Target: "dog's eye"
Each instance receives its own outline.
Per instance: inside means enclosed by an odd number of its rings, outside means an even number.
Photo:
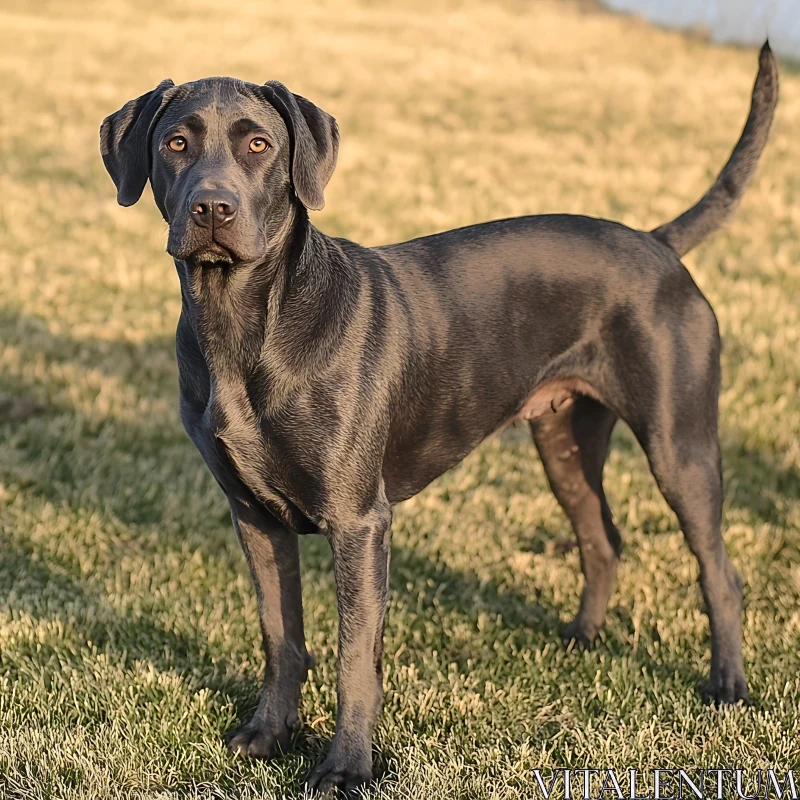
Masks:
[[[269,145],[265,139],[258,137],[253,139],[252,139],[249,145],[249,151],[255,153],[262,153],[267,150]]]
[[[175,152],[181,152],[185,150],[187,145],[187,142],[185,138],[181,136],[175,136],[168,141],[167,145],[169,149]]]

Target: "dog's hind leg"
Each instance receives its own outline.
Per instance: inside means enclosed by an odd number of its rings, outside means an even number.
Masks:
[[[683,414],[665,424],[654,426],[648,436],[640,438],[661,491],[678,518],[689,546],[700,566],[700,582],[710,622],[712,657],[710,679],[704,691],[706,698],[714,702],[731,703],[748,698],[741,648],[742,636],[742,582],[727,553],[721,534],[721,523],[723,496],[720,447],[717,435],[716,396],[715,391],[713,404],[700,402],[692,414]]]
[[[532,421],[531,426],[534,440],[541,457],[550,486],[573,526],[579,544],[582,569],[585,580],[578,614],[561,635],[566,639],[589,643],[596,635],[604,621],[608,600],[614,585],[622,538],[614,524],[602,487],[602,474],[608,451],[610,437],[617,418],[613,411],[588,396],[578,395],[573,402],[563,403],[555,413],[549,413]]]
[[[711,701],[729,703],[748,698],[742,655],[742,581],[729,559],[721,534],[723,497],[721,453],[718,435],[718,400],[720,384],[720,338],[715,316],[705,301],[697,299],[693,292],[673,293],[680,303],[663,305],[658,329],[650,332],[634,320],[619,319],[609,330],[608,346],[613,354],[626,346],[629,359],[618,370],[620,412],[641,443],[662,494],[678,518],[688,544],[700,566],[700,582],[710,622],[711,642],[711,675],[704,693]]]

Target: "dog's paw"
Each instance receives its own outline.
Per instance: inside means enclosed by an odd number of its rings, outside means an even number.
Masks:
[[[330,753],[322,764],[314,770],[307,780],[307,786],[325,797],[333,797],[338,791],[349,792],[369,782],[372,778],[371,769],[371,764],[364,760],[354,761],[350,759],[344,762]]]
[[[259,720],[252,720],[230,731],[226,737],[227,750],[233,755],[238,755],[258,759],[270,759],[287,750],[291,740],[292,728],[286,725],[278,726]]]
[[[572,643],[577,647],[582,648],[586,648],[590,647],[597,635],[599,629],[595,626],[586,624],[577,617],[563,629],[560,635],[563,641],[568,645]]]
[[[744,674],[741,669],[730,669],[722,668],[712,672],[710,678],[703,691],[703,696],[706,701],[715,705],[734,704],[741,701],[747,704],[751,702]]]

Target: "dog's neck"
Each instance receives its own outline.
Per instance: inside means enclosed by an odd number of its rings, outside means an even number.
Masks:
[[[330,349],[331,341],[346,323],[347,298],[358,296],[358,282],[340,248],[311,224],[304,208],[294,206],[269,238],[271,243],[265,258],[257,263],[239,265],[230,268],[197,266],[184,262],[176,262],[181,284],[183,311],[190,321],[213,379],[246,378],[259,365],[270,365],[284,377],[297,379],[321,367]]]

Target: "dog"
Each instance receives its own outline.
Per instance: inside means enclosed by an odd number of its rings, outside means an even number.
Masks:
[[[325,235],[310,224],[308,210],[320,210],[338,157],[339,131],[333,117],[276,81],[258,85],[228,78],[212,78],[176,86],[168,79],[103,120],[100,134],[102,157],[124,207],[138,201],[149,178],[157,206],[170,228],[167,249],[177,267],[183,304],[176,334],[182,423],[226,497],[256,590],[267,664],[261,698],[253,717],[227,737],[230,751],[268,759],[286,748],[297,723],[300,689],[313,663],[304,639],[298,534],[322,533],[332,546],[339,621],[336,730],[328,754],[307,781],[320,792],[349,789],[372,779],[372,734],[382,706],[383,627],[387,601],[392,508],[453,467],[490,434],[513,420],[528,420],[551,487],[575,530],[585,579],[578,613],[562,636],[588,644],[603,624],[622,545],[601,485],[610,437],[618,418],[629,425],[648,456],[649,465],[697,560],[711,631],[711,672],[705,693],[713,702],[730,703],[749,699],[741,651],[742,583],[728,556],[720,532],[723,497],[718,422],[720,336],[714,312],[679,259],[726,221],[738,203],[766,144],[778,96],[777,65],[767,43],[761,51],[748,120],[729,160],[703,199],[676,219],[649,232],[586,216],[548,215],[499,220],[371,249]]]

